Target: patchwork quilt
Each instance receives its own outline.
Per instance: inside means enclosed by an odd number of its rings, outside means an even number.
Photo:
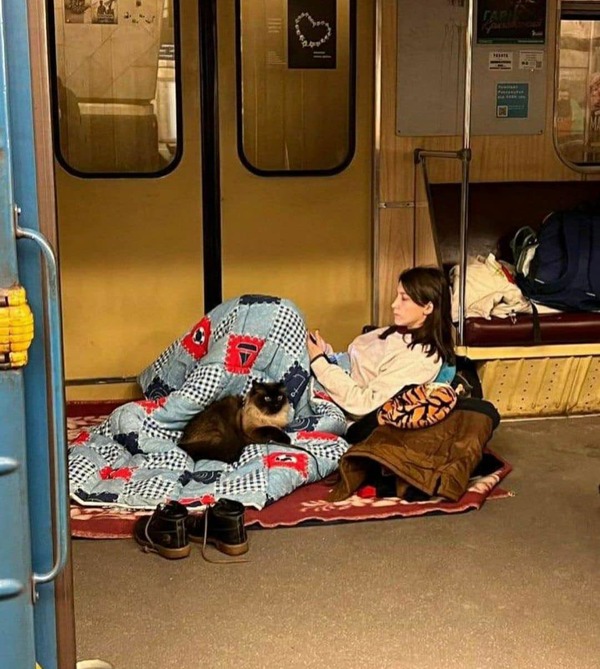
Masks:
[[[230,498],[259,509],[306,483],[317,481],[333,472],[349,444],[339,436],[345,433],[346,421],[342,411],[311,380],[308,356],[305,344],[306,330],[302,316],[294,304],[285,299],[258,295],[245,295],[219,305],[157,358],[137,379],[146,399],[128,403],[118,408],[100,425],[77,436],[69,448],[69,482],[71,496],[81,504],[89,506],[152,508],[167,500],[176,500],[189,507],[209,504],[220,498]],[[188,421],[209,404],[227,395],[246,394],[254,381],[284,381],[294,415],[288,428],[292,445],[272,443],[251,445],[245,448],[238,462],[231,464],[207,460],[193,461],[177,444]]]

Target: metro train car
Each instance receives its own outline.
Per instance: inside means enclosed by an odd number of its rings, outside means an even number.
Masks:
[[[336,667],[410,667],[598,669],[600,576],[600,1],[592,0],[0,0],[1,255],[0,274],[0,669],[115,669]],[[209,428],[190,426],[214,406],[229,401],[236,454],[225,456],[223,432],[214,437],[218,458],[203,450]]]

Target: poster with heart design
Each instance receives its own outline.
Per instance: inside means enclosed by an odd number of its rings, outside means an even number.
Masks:
[[[288,0],[288,68],[293,69],[336,69],[337,11],[337,0]]]

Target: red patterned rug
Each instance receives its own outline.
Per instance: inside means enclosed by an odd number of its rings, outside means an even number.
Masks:
[[[394,497],[377,498],[354,495],[340,502],[328,502],[326,497],[333,484],[331,478],[299,488],[292,493],[261,510],[246,509],[246,525],[251,528],[266,528],[289,527],[313,524],[374,520],[410,517],[444,513],[460,513],[481,508],[485,501],[512,497],[512,493],[499,487],[498,483],[510,473],[512,466],[491,452],[504,465],[493,473],[475,480],[460,500],[453,502],[439,498],[432,498],[426,501],[410,502]],[[118,539],[131,538],[133,525],[137,517],[146,515],[148,511],[133,511],[126,509],[86,507],[71,503],[71,534],[75,537],[93,539]],[[71,441],[81,430],[100,423],[105,417],[100,415],[74,416],[68,417],[68,436]]]

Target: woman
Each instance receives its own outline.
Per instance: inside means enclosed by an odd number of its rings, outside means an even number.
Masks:
[[[312,373],[337,405],[352,417],[361,417],[378,408],[406,385],[430,382],[437,378],[443,363],[454,364],[449,288],[442,270],[430,267],[416,267],[405,271],[400,275],[396,298],[392,304],[395,325],[387,328],[379,328],[356,338],[348,348],[349,373],[332,358],[332,348],[316,331],[308,334],[307,343]]]

